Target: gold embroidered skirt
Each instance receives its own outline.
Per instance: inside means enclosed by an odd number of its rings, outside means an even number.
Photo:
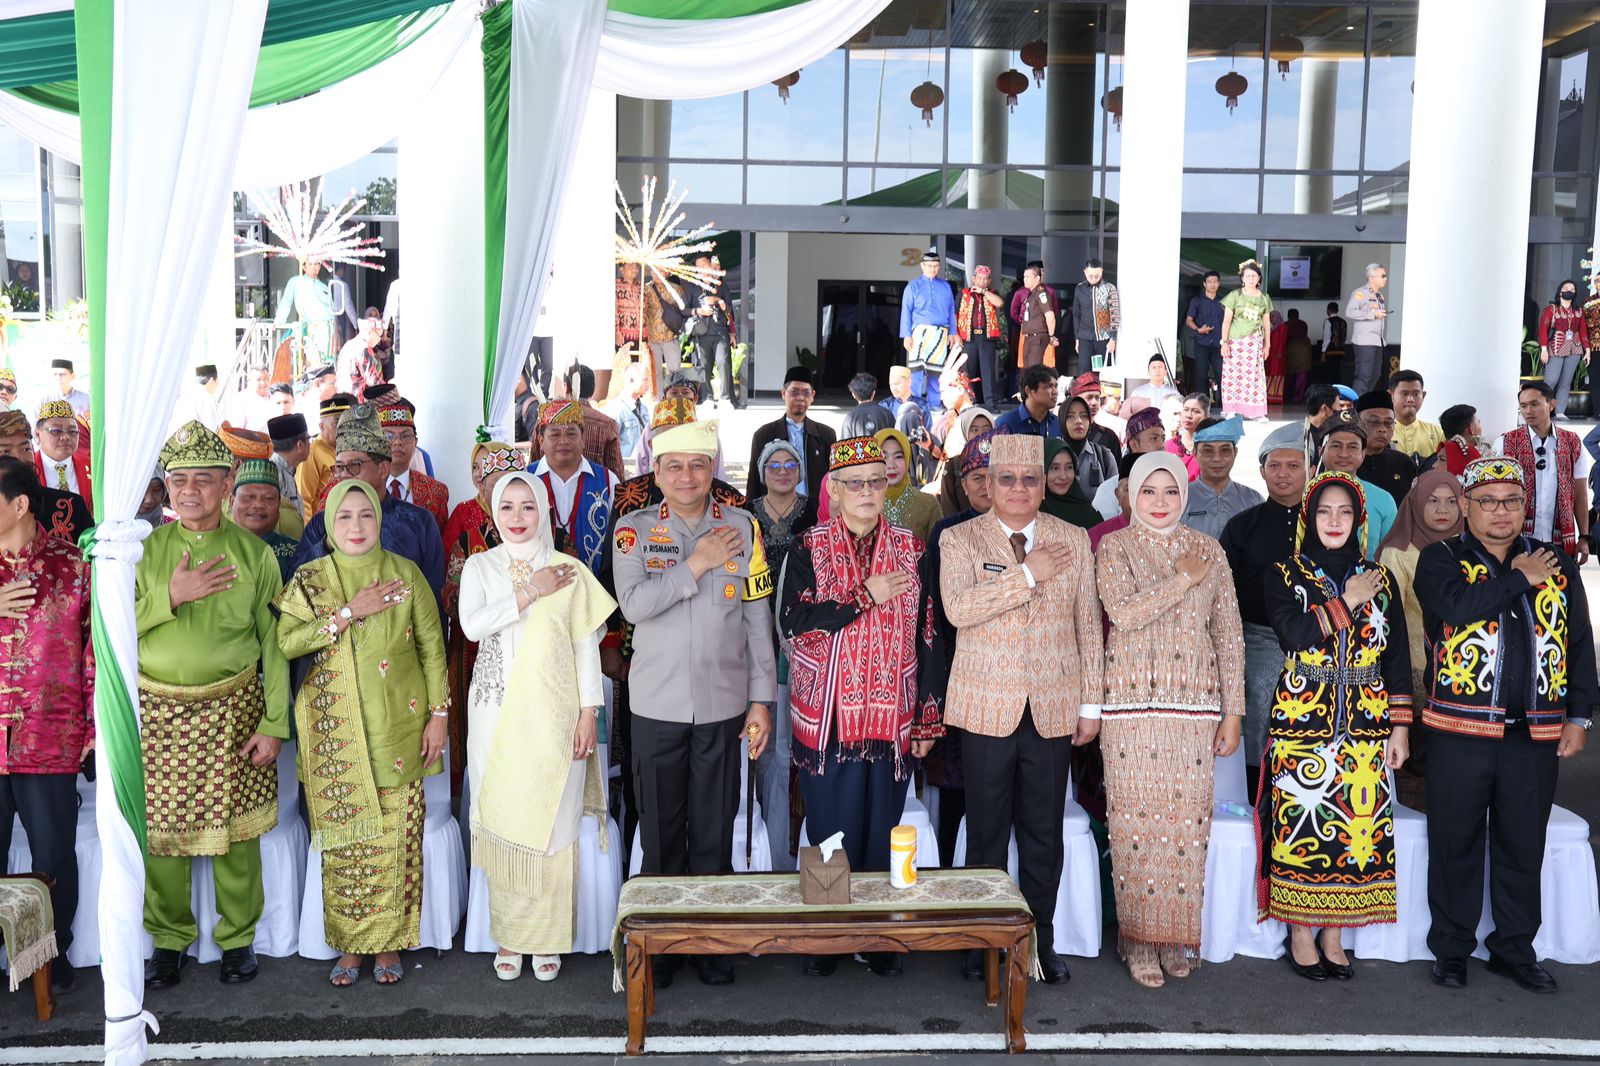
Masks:
[[[328,945],[345,954],[374,954],[416,948],[420,941],[420,916],[423,882],[422,850],[425,815],[423,784],[420,780],[407,785],[377,788],[383,828],[378,837],[322,852],[325,933]]]

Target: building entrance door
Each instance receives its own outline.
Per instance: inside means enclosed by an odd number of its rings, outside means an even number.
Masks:
[[[899,336],[901,295],[906,284],[902,281],[823,281],[818,282],[818,391],[843,392],[854,374],[865,371],[878,378],[880,396],[887,395],[889,366],[904,362],[904,352]]]

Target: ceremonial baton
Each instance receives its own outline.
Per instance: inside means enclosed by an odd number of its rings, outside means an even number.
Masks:
[[[753,743],[760,734],[759,726],[753,722],[746,727],[746,734],[750,745],[749,754],[750,765],[747,771],[747,791],[745,811],[746,844],[745,851],[746,866],[744,871],[749,872],[752,860],[753,846],[753,813],[756,787],[754,763],[756,755],[753,749]]]

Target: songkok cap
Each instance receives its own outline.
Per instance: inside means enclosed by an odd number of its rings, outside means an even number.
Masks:
[[[238,460],[259,459],[269,459],[272,453],[271,440],[264,434],[241,428],[235,428],[224,420],[218,432],[220,438],[233,456]]]
[[[69,359],[60,358],[52,360],[51,365],[52,370],[65,370],[70,372],[74,370],[74,363]]]
[[[308,383],[318,380],[323,377],[335,374],[335,368],[330,364],[318,364],[307,369],[303,375],[303,380]]]
[[[526,462],[520,450],[503,442],[491,442],[484,446],[477,459],[477,465],[481,478],[503,471],[520,471],[526,469]]]
[[[1374,390],[1360,396],[1355,402],[1355,409],[1358,413],[1370,410],[1394,410],[1393,399],[1388,391]]]
[[[1359,399],[1359,395],[1351,387],[1337,383],[1334,388],[1339,397],[1354,404]]]
[[[931,246],[921,256],[921,262],[937,262],[941,260],[941,257],[936,246]]]
[[[218,370],[215,364],[203,364],[195,367],[195,373],[197,380],[203,380],[207,378],[214,378],[218,376]]]
[[[267,434],[274,444],[292,444],[309,436],[308,427],[304,415],[296,413],[272,417],[268,422]]]
[[[415,428],[415,419],[414,412],[410,405],[402,401],[386,403],[378,408],[380,423],[384,429]]]
[[[0,413],[0,437],[9,437],[19,435],[27,435],[31,436],[32,428],[24,412],[15,409],[11,409]]]
[[[1303,429],[1300,423],[1291,422],[1276,429],[1264,439],[1258,450],[1258,461],[1264,464],[1270,451],[1282,450],[1303,451]]]
[[[1075,377],[1069,387],[1069,397],[1077,397],[1087,393],[1100,391],[1101,385],[1099,374],[1093,371],[1087,371]]]
[[[1127,422],[1127,438],[1130,440],[1151,427],[1160,425],[1160,414],[1158,409],[1154,407],[1145,407],[1130,417]]]
[[[1334,417],[1328,419],[1320,429],[1316,441],[1319,450],[1323,447],[1326,441],[1336,432],[1346,432],[1358,436],[1364,445],[1367,439],[1367,434],[1349,411],[1337,413]]]
[[[1473,461],[1466,466],[1462,476],[1463,489],[1468,490],[1485,485],[1498,484],[1513,484],[1520,488],[1525,487],[1525,475],[1521,464],[1515,460],[1502,456],[1490,456]]]
[[[351,409],[357,402],[355,397],[348,393],[337,393],[320,402],[319,411],[320,416],[341,415]]]
[[[993,275],[990,266],[979,264],[974,270],[974,276],[982,276],[987,277]]]
[[[51,399],[41,403],[37,413],[37,421],[42,422],[47,419],[54,418],[66,418],[71,419],[75,418],[75,413],[70,403],[65,400],[57,399]]]
[[[668,397],[658,402],[654,409],[649,430],[652,440],[658,431],[675,426],[695,422],[697,417],[694,403],[683,397]]]
[[[986,430],[968,440],[961,455],[960,474],[963,478],[968,474],[977,470],[986,469],[990,466],[992,449],[995,435],[993,430]]]
[[[361,452],[388,460],[392,457],[391,449],[383,434],[377,410],[373,405],[362,403],[352,407],[341,415],[337,426],[335,452]]]
[[[278,473],[278,468],[269,460],[249,459],[242,462],[235,473],[234,482],[235,490],[243,486],[253,484],[270,485],[281,490],[281,484]]]
[[[397,387],[391,383],[384,382],[368,386],[363,392],[362,397],[363,401],[380,406],[395,402],[399,402],[400,398]]]
[[[1196,430],[1193,436],[1194,443],[1217,442],[1228,442],[1236,445],[1242,438],[1244,431],[1244,418],[1237,414],[1208,427]]]
[[[176,431],[164,445],[159,455],[159,462],[168,473],[188,469],[214,469],[231,470],[235,458],[221,438],[197,420],[190,420]]]
[[[783,381],[784,386],[795,381],[814,386],[814,375],[810,369],[802,365],[797,364],[788,368]]]
[[[883,463],[884,459],[879,441],[874,436],[857,436],[838,441],[832,446],[829,469],[829,473],[850,467],[874,463]]]
[[[702,422],[692,422],[679,425],[658,432],[651,441],[653,455],[657,459],[671,453],[685,453],[702,455],[714,459],[719,449],[717,420],[713,419]]]
[[[576,400],[549,400],[540,407],[536,428],[539,432],[551,425],[577,426],[581,428],[583,421],[583,408]]]
[[[1044,463],[1043,437],[1035,434],[1002,434],[993,437],[990,458],[990,463],[995,466],[1004,465],[1029,466],[1043,469]]]
[[[277,383],[269,387],[269,394],[280,394],[293,395],[293,386],[287,383]]]

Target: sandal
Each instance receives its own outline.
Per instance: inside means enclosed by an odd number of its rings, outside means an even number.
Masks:
[[[533,976],[539,981],[544,982],[553,981],[559,975],[561,964],[561,957],[557,955],[532,955]]]
[[[373,980],[380,985],[391,986],[397,984],[402,980],[404,973],[404,963],[399,961],[390,965],[379,965],[375,958],[374,965]]]
[[[361,972],[361,967],[358,959],[358,964],[353,967],[344,967],[336,961],[329,974],[329,982],[332,986],[341,988],[350,987],[358,982]]]
[[[1167,976],[1177,979],[1187,978],[1191,972],[1191,965],[1184,948],[1174,945],[1163,945],[1156,950],[1160,966]]]
[[[518,979],[522,973],[524,962],[524,956],[520,954],[510,956],[497,954],[493,961],[494,971],[497,978],[502,981],[512,981]]]
[[[1161,988],[1164,984],[1164,979],[1155,948],[1147,944],[1134,944],[1129,946],[1126,961],[1130,974],[1137,983],[1148,988]]]

